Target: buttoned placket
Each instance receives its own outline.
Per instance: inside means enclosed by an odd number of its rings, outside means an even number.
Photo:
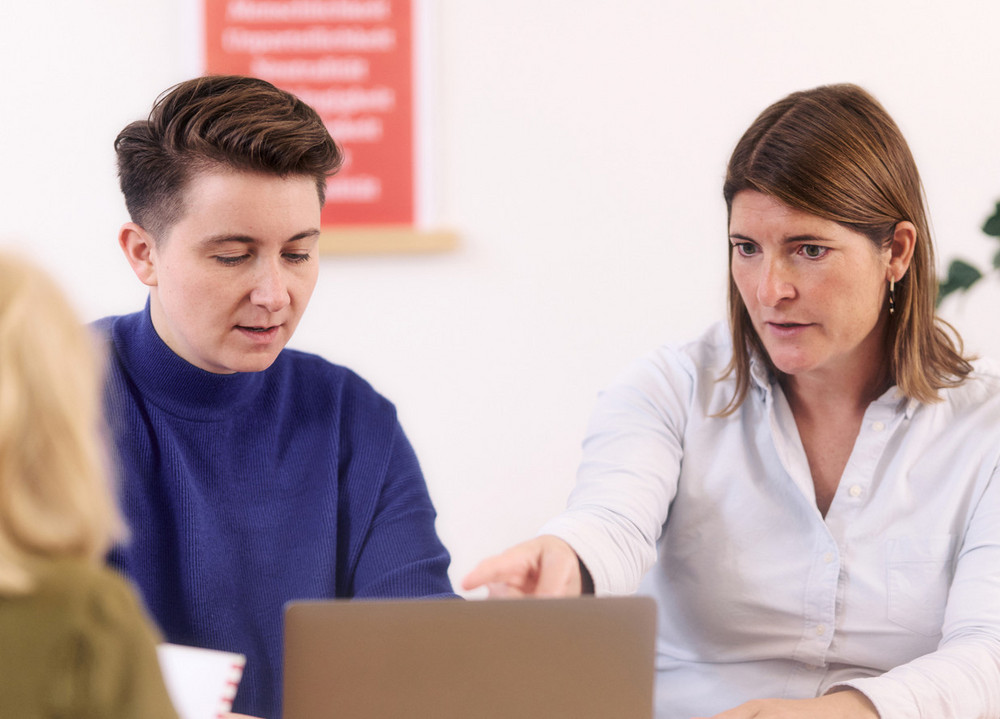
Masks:
[[[814,559],[810,564],[803,597],[802,634],[793,654],[796,660],[820,669],[827,663],[828,654],[836,639],[838,608],[842,605],[845,573],[842,561],[847,527],[863,509],[871,492],[877,466],[896,427],[905,417],[897,391],[893,389],[867,407],[859,434],[825,519],[816,505],[815,491],[806,455],[789,405],[780,387],[773,383],[762,388],[776,451],[784,469],[800,491],[807,511],[815,517],[812,552]]]

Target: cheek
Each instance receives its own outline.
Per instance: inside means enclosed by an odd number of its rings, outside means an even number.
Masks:
[[[841,283],[837,290],[843,298],[851,298],[856,309],[859,313],[866,314],[877,312],[881,302],[885,297],[888,285],[882,279],[877,268],[874,270],[870,267],[862,265],[857,267],[845,277],[841,277]]]
[[[752,274],[747,268],[743,268],[733,265],[731,268],[731,277],[733,282],[740,297],[745,305],[749,306],[754,303],[755,294],[752,289],[754,285]]]
[[[227,315],[239,301],[241,286],[237,277],[219,277],[193,269],[186,272],[173,275],[169,287],[170,303],[177,318],[192,328],[215,324],[221,315]]]
[[[192,285],[198,284],[193,283],[189,273],[180,268],[167,265],[161,267],[158,273],[158,282],[157,286],[160,297],[163,304],[170,307],[174,313],[185,314],[190,314]]]
[[[309,301],[318,281],[318,266],[314,265],[302,274],[290,280],[289,289],[293,296],[292,299],[298,305],[300,310],[304,310],[306,305]]]

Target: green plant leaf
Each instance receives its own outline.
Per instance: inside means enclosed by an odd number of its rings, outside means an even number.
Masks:
[[[974,266],[960,259],[956,259],[951,262],[948,272],[948,281],[956,284],[959,289],[966,290],[983,276],[981,271]]]
[[[982,228],[983,232],[990,236],[1000,238],[1000,202],[998,202],[993,215],[986,220]]]
[[[984,275],[980,270],[965,261],[956,259],[949,266],[947,276],[943,282],[939,282],[939,290],[937,304],[940,305],[944,298],[956,291],[966,291]]]

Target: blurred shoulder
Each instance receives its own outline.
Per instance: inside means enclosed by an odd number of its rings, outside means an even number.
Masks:
[[[37,573],[38,585],[36,595],[47,598],[48,603],[63,606],[67,619],[75,615],[78,619],[93,620],[99,623],[112,622],[119,618],[142,612],[137,596],[131,584],[121,575],[109,567],[80,559],[56,559],[40,565]]]

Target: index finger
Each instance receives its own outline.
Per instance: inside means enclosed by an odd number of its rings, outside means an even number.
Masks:
[[[487,584],[504,584],[511,585],[521,588],[525,586],[530,569],[523,557],[510,551],[485,559],[463,578],[462,587],[466,590],[471,590]]]

